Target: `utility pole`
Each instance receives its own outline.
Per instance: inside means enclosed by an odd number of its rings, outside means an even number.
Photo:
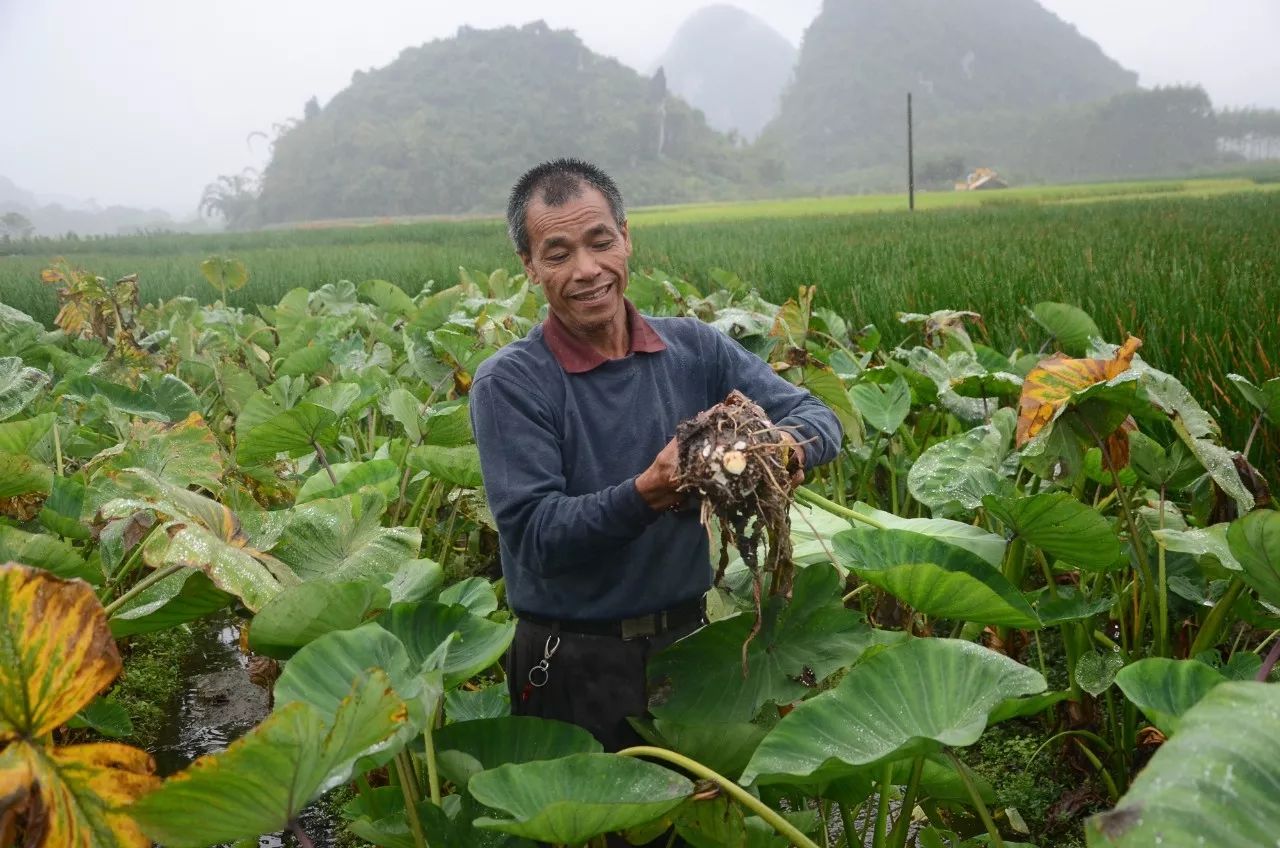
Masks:
[[[907,97],[907,145],[908,167],[909,207],[909,211],[914,211],[914,195],[915,191],[914,176],[913,145],[912,95],[909,91]]]

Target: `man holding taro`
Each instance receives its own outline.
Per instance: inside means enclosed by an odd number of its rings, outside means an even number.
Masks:
[[[479,367],[470,394],[470,407],[489,503],[498,525],[506,595],[519,623],[506,666],[513,713],[563,720],[587,728],[611,752],[641,741],[626,719],[647,713],[646,664],[651,655],[703,625],[703,598],[712,581],[708,535],[695,508],[676,489],[676,426],[738,390],[761,406],[794,448],[796,483],[807,468],[833,460],[843,435],[835,415],[811,394],[777,376],[765,362],[696,318],[645,318],[625,297],[632,244],[622,198],[612,180],[597,167],[575,160],[557,160],[532,168],[514,185],[507,212],[509,233],[531,283],[543,287],[550,314],[524,339],[506,346]]]

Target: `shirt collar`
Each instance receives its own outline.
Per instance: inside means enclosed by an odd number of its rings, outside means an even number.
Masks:
[[[549,313],[542,325],[544,341],[564,371],[571,374],[588,372],[605,363],[607,359],[587,343],[573,336],[553,312]],[[666,349],[666,345],[658,334],[629,300],[624,299],[629,331],[629,354],[638,352],[655,353]]]

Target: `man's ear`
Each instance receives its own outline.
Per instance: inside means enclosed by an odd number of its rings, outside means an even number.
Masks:
[[[620,228],[625,248],[625,253],[627,257],[630,257],[632,252],[632,245],[629,233],[629,221],[624,221]]]
[[[527,278],[532,285],[539,285],[539,282],[533,270],[531,253],[519,252],[517,254],[522,264]]]

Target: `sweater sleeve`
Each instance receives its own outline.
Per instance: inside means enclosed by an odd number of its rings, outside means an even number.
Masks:
[[[470,391],[470,412],[489,504],[509,551],[540,576],[552,576],[601,559],[600,555],[640,536],[662,514],[650,508],[639,493],[633,476],[600,491],[568,496],[560,447],[562,439],[543,397],[529,387],[493,374],[477,379]]]
[[[811,468],[828,463],[838,455],[843,436],[842,426],[832,410],[808,391],[789,382],[780,376],[765,362],[736,341],[711,327],[706,328],[716,339],[717,359],[722,377],[721,398],[736,388],[759,405],[776,425],[790,429],[797,440],[803,443],[806,468]]]

